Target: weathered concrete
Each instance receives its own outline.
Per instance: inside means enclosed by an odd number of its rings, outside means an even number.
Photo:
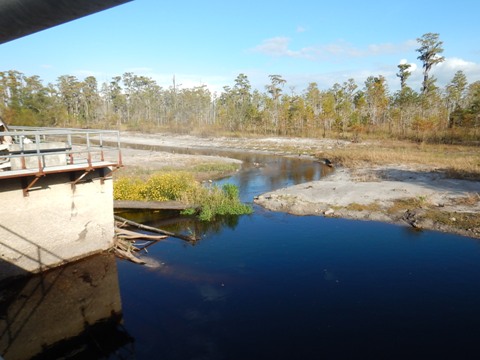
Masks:
[[[100,169],[92,172],[73,188],[71,185],[72,175],[78,177],[81,173],[66,173],[50,174],[41,178],[29,191],[29,196],[24,197],[22,189],[22,179],[2,179],[0,183],[0,262],[0,280],[13,275],[19,275],[31,272],[37,272],[107,249],[113,245],[114,231],[113,206],[113,185],[111,179],[100,180],[101,176]]]

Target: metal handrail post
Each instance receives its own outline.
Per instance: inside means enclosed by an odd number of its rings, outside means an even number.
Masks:
[[[73,151],[72,153],[73,146],[72,137],[71,133],[68,133],[67,136],[67,140],[69,151],[68,149],[69,163],[70,165],[74,164]]]
[[[26,169],[26,162],[24,154],[24,137],[22,136],[19,137],[20,141],[20,145],[21,157],[21,167],[22,169]]]
[[[90,145],[90,139],[89,132],[86,132],[87,151],[87,159],[89,167],[93,166],[92,165],[92,161]]]
[[[42,156],[40,150],[40,136],[37,132],[35,135],[35,139],[37,158],[38,162],[39,172],[40,174],[43,170],[42,163]]]
[[[120,143],[120,133],[118,130],[117,135],[117,139],[118,155],[118,164],[120,167],[123,166],[122,161],[122,157]]]
[[[99,134],[100,138],[99,142],[101,143],[99,145],[100,147],[101,160],[103,163],[104,159],[103,142],[103,137],[101,131]]]

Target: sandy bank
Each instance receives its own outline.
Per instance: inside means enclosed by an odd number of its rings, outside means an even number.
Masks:
[[[408,224],[414,227],[444,231],[480,238],[480,182],[446,178],[443,173],[399,165],[392,165],[359,170],[341,169],[321,180],[294,186],[263,194],[256,199],[256,203],[274,211],[282,211],[299,215],[321,215],[366,220],[372,220]]]
[[[143,150],[123,148],[122,153],[123,164],[127,167],[140,167],[145,170],[176,169],[184,169],[201,164],[226,163],[242,164],[240,160],[219,156],[198,155],[180,154],[163,151],[147,150]]]

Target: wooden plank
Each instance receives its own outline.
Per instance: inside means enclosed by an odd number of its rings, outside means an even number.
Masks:
[[[157,210],[184,210],[190,208],[183,203],[176,201],[167,201],[163,202],[155,201],[140,201],[118,200],[114,200],[114,209],[134,209]]]

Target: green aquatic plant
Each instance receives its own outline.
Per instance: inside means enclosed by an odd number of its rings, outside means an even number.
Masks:
[[[253,212],[253,209],[250,205],[242,203],[239,198],[239,191],[237,186],[232,184],[226,184],[221,187],[216,186],[202,187],[198,188],[194,192],[185,194],[191,197],[185,200],[186,203],[191,204],[192,208],[186,210],[182,214],[197,214],[198,218],[203,221],[212,221],[216,216],[231,215],[238,215],[249,214]],[[198,205],[196,207],[192,205]]]

